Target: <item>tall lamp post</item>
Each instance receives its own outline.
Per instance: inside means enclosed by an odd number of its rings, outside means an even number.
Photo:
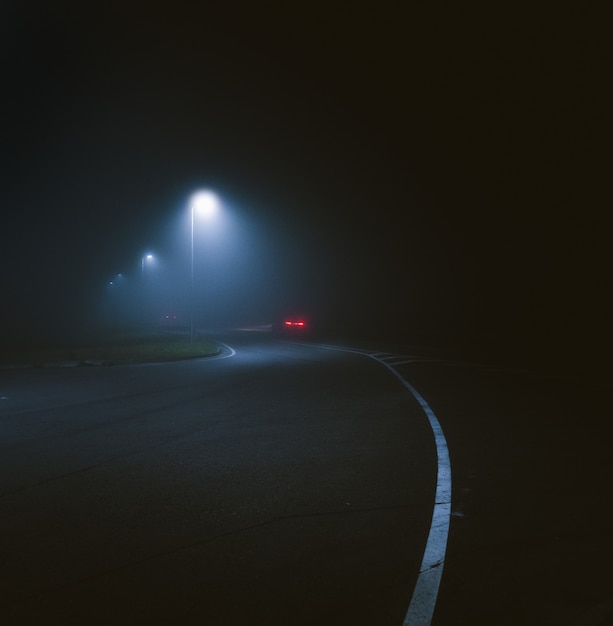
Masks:
[[[196,213],[205,217],[211,217],[216,211],[218,207],[218,201],[216,195],[209,191],[202,191],[194,193],[190,199],[191,219],[191,269],[190,292],[190,341],[193,342],[195,334],[194,323],[194,222]]]
[[[142,256],[141,261],[141,298],[140,314],[141,326],[145,325],[144,324],[144,303],[145,295],[144,280],[145,262],[153,259],[153,254],[147,254]]]

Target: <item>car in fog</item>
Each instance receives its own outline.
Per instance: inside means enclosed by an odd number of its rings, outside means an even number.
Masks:
[[[306,330],[307,326],[305,320],[301,319],[290,318],[283,321],[283,328],[286,330],[294,330],[299,331]]]
[[[280,317],[273,325],[273,330],[276,334],[294,336],[302,336],[310,334],[312,330],[312,326],[310,321],[305,315],[290,315]]]

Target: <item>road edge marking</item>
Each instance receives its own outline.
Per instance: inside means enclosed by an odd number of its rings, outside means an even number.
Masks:
[[[434,506],[430,528],[416,584],[402,626],[429,626],[434,613],[444,565],[451,515],[451,467],[447,442],[438,419],[427,402],[414,386],[405,379],[393,366],[375,355],[383,353],[371,354],[367,352],[345,348],[316,344],[322,348],[348,352],[369,357],[386,367],[405,387],[417,401],[428,419],[434,437],[437,456],[437,476]]]
[[[224,347],[230,351],[230,354],[220,354],[212,358],[219,360],[218,359],[230,358],[236,355],[236,351],[232,347],[227,344],[220,341],[215,342]]]

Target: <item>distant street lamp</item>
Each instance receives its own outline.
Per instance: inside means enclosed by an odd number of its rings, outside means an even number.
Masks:
[[[109,281],[109,285],[112,286],[120,286],[124,279],[123,274],[119,273],[117,274],[116,274],[113,280]]]
[[[144,325],[144,301],[145,297],[144,278],[145,262],[153,260],[153,255],[151,254],[142,255],[141,262],[141,312],[140,310],[141,325]]]
[[[214,215],[218,207],[218,199],[211,191],[201,191],[193,194],[190,200],[191,216],[191,271],[190,294],[190,341],[194,342],[194,218],[196,212],[204,217],[210,217]]]

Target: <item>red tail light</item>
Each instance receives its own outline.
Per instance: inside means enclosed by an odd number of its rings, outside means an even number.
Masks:
[[[286,327],[299,327],[301,328],[306,326],[306,325],[305,321],[301,320],[285,320],[282,324]]]

